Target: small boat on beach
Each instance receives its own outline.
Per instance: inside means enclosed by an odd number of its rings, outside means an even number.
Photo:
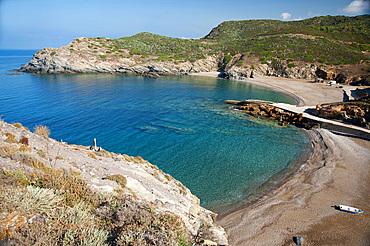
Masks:
[[[356,208],[344,205],[339,205],[335,207],[338,209],[338,210],[350,213],[356,214],[363,213],[363,210]]]

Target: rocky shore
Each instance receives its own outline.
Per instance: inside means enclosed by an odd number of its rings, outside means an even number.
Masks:
[[[265,117],[272,120],[277,121],[282,126],[287,126],[290,124],[296,125],[295,126],[307,129],[311,129],[318,124],[308,119],[304,118],[302,113],[297,114],[295,113],[285,112],[285,111],[273,106],[268,103],[265,103],[251,100],[241,101],[226,100],[225,103],[235,105],[235,108],[244,112],[250,115],[258,118],[261,117]]]

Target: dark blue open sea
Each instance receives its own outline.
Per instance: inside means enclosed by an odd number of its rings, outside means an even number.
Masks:
[[[12,69],[19,68],[30,60],[35,51],[0,50],[0,115],[8,123],[20,122],[31,130],[37,125],[42,124],[49,127],[52,138],[74,144],[91,145],[93,138],[97,138],[98,145],[109,151],[142,157],[179,180],[201,199],[201,205],[216,211],[224,211],[225,207],[256,195],[256,190],[269,180],[271,186],[279,180],[274,175],[288,171],[300,154],[308,150],[308,139],[302,131],[294,127],[280,127],[276,123],[261,119],[255,119],[232,109],[223,102],[227,99],[243,100],[248,99],[258,99],[290,103],[294,103],[293,99],[271,90],[244,83],[219,79],[188,76],[172,76],[156,78],[146,78],[134,76],[102,74],[52,75],[5,75]]]

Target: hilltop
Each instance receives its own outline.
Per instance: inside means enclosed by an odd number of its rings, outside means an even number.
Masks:
[[[260,76],[276,76],[309,79],[316,77],[327,79],[334,79],[342,83],[361,84],[365,85],[369,84],[370,67],[369,62],[370,42],[369,33],[370,19],[369,15],[352,17],[338,16],[326,16],[297,21],[260,20],[226,21],[211,30],[205,37],[198,39],[183,39],[167,37],[150,33],[140,33],[133,36],[116,39],[101,38],[77,38],[68,45],[60,48],[48,48],[38,51],[30,62],[21,68],[21,71],[43,73],[79,73],[100,72],[134,74],[152,76],[185,74],[197,72],[221,71],[223,76],[227,78],[238,78]]]

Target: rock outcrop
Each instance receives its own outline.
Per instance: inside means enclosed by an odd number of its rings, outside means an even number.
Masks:
[[[317,125],[316,123],[305,118],[303,118],[303,114],[290,113],[278,108],[271,105],[267,102],[253,101],[254,100],[240,101],[226,100],[225,103],[235,105],[235,108],[244,112],[256,118],[263,117],[276,121],[282,126],[287,126],[290,124],[307,129],[311,129]]]
[[[132,157],[125,155],[112,153],[102,149],[98,152],[84,146],[69,145],[31,132],[19,123],[11,125],[0,120],[0,167],[4,170],[18,171],[20,167],[28,169],[32,168],[21,163],[17,155],[25,155],[33,160],[44,163],[47,168],[70,170],[78,174],[86,180],[91,189],[104,193],[113,193],[119,191],[138,200],[153,206],[158,213],[171,213],[179,217],[183,222],[188,232],[196,239],[206,239],[214,241],[222,245],[228,244],[224,229],[215,224],[216,214],[200,206],[200,200],[194,195],[180,182],[140,157]],[[14,159],[9,154],[9,150],[14,150]]]
[[[335,119],[344,121],[370,129],[370,104],[369,102],[370,100],[368,96],[367,97],[359,100],[333,104],[326,104],[322,105],[320,104],[316,106],[315,113],[316,114],[322,117],[330,119]]]

